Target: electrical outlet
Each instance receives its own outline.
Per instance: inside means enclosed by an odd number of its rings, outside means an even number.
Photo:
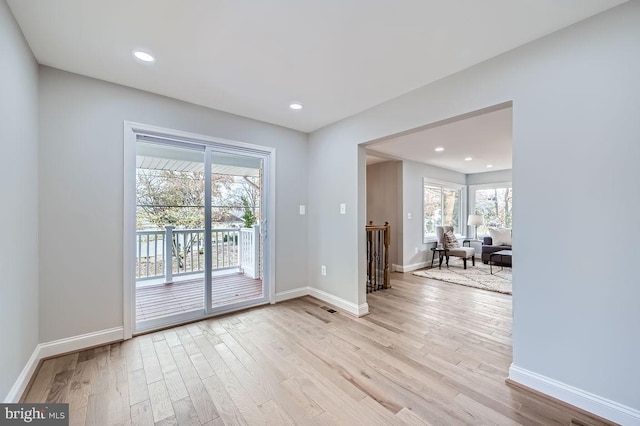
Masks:
[[[410,213],[407,214],[407,219],[410,219],[408,220],[412,219],[412,214]]]
[[[322,276],[326,276],[326,267],[325,265],[321,265],[321,274]]]
[[[341,203],[340,206],[340,214],[346,214],[346,205],[345,203]]]
[[[299,214],[301,215],[305,215],[305,205],[300,205],[299,208]]]
[[[418,254],[419,250],[416,246],[415,249],[415,254]]]

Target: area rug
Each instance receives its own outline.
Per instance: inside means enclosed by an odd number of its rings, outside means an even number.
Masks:
[[[512,294],[511,268],[507,267],[493,266],[494,275],[490,274],[490,270],[489,265],[485,265],[480,261],[476,261],[476,265],[472,267],[469,261],[466,271],[463,267],[462,261],[457,259],[451,259],[448,268],[443,264],[441,270],[436,266],[430,269],[421,270],[413,272],[413,275],[466,286],[507,294]]]

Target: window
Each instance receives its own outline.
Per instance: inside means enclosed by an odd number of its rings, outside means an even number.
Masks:
[[[472,206],[474,213],[484,216],[484,226],[478,226],[478,235],[488,235],[487,227],[508,228],[512,228],[512,217],[513,195],[512,188],[510,183],[505,183],[492,186],[486,186],[476,187],[471,191],[472,201]]]
[[[463,224],[463,186],[454,184],[444,183],[440,183],[424,179],[423,203],[424,207],[424,242],[436,239],[436,226],[448,225],[453,226],[454,231],[457,235],[461,235]]]

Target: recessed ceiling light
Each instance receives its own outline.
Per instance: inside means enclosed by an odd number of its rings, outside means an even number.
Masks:
[[[296,102],[289,104],[290,109],[297,110],[299,110],[303,108],[302,104]]]
[[[155,57],[150,54],[150,53],[144,51],[138,50],[134,50],[133,53],[134,57],[141,61],[146,63],[150,63],[155,62]]]
[[[491,164],[486,165],[487,168],[491,168],[494,166]]]
[[[445,148],[443,147],[436,147],[434,150],[434,151],[439,152],[441,152],[445,150]]]
[[[467,157],[463,160],[468,161],[470,161],[474,158],[470,157]]]

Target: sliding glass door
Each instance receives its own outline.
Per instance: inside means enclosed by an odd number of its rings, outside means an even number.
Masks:
[[[139,136],[136,145],[135,332],[140,332],[188,321],[267,302],[267,283],[263,278],[263,258],[264,254],[262,225],[266,220],[263,204],[265,189],[265,162],[269,154],[222,144],[207,144],[145,136]]]
[[[207,306],[210,313],[224,312],[252,304],[267,301],[262,272],[262,249],[261,227],[263,190],[264,158],[259,156],[251,156],[219,148],[207,148],[208,162],[211,170],[210,175],[211,188],[210,207],[207,219],[211,229],[212,263],[211,268],[207,268],[209,275],[206,279],[210,293],[207,297]]]

